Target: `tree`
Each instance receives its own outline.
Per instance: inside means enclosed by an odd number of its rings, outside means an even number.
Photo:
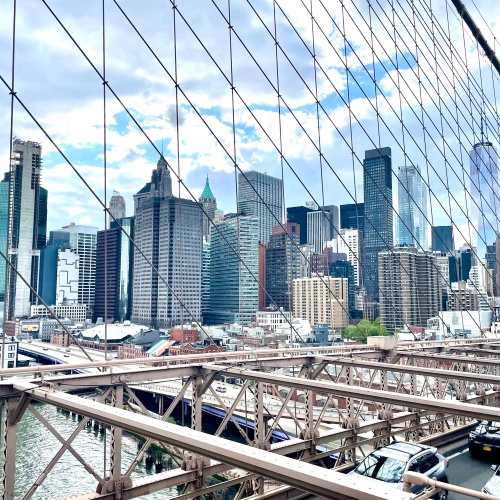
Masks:
[[[380,324],[380,318],[378,318],[373,322],[364,319],[360,321],[357,325],[351,325],[345,328],[342,333],[342,338],[350,340],[360,340],[364,343],[367,343],[367,337],[372,336],[387,336],[391,335],[389,331],[384,326]]]

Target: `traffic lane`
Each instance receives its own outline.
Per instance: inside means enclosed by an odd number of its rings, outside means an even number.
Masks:
[[[467,446],[446,454],[450,461],[448,472],[449,483],[481,492],[482,487],[486,484],[493,474],[493,470],[491,469],[492,461],[482,460],[474,458],[470,455]],[[461,495],[450,491],[448,498],[450,500],[462,500],[473,497]]]

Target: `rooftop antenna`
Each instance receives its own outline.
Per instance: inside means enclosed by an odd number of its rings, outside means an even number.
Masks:
[[[162,137],[161,144],[161,155],[163,158],[163,139]]]

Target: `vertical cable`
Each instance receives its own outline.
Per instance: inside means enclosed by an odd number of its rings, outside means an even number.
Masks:
[[[370,39],[370,47],[372,54],[373,80],[374,85],[375,101],[376,118],[377,122],[378,142],[377,141],[378,148],[381,148],[381,143],[380,122],[379,118],[378,97],[378,91],[376,71],[375,60],[374,37],[373,31],[372,20],[372,5],[370,0],[368,0],[369,23]]]
[[[0,366],[3,370],[5,359],[5,322],[10,319],[10,311],[9,304],[11,300],[11,279],[9,248],[9,239],[12,233],[11,223],[13,195],[12,189],[13,185],[13,167],[14,163],[13,152],[13,137],[14,109],[15,85],[15,60],[16,38],[17,0],[13,0],[12,37],[11,70],[11,88],[10,119],[9,142],[9,177],[6,236],[6,249],[5,254],[8,260],[5,264],[5,280],[4,303],[4,314],[2,332],[2,339],[1,362]],[[3,380],[3,375],[0,379]]]
[[[106,22],[105,15],[105,0],[102,0],[102,63],[103,81],[102,85],[103,93],[103,170],[104,192],[104,202],[105,206],[104,211],[104,272],[104,326],[105,348],[105,360],[108,360],[108,340],[107,336],[108,306],[108,258],[107,245],[109,232],[108,225],[108,218],[107,179],[107,120],[106,97],[106,37],[105,26]],[[94,310],[95,308],[95,295],[94,297]]]
[[[174,3],[172,8],[173,12],[173,27],[174,49],[174,77],[177,84],[175,85],[176,119],[176,137],[177,159],[178,189],[178,193],[179,221],[176,217],[175,230],[178,231],[180,248],[176,249],[180,254],[180,268],[183,272],[183,266],[182,229],[183,231],[182,217],[181,184],[180,153],[180,135],[179,112],[179,100],[178,69],[177,46],[177,27],[176,22],[177,4]],[[184,307],[183,302],[180,302],[181,322],[181,331],[184,331]],[[180,295],[184,301],[185,299],[183,286],[184,282],[183,278],[184,272],[180,273],[181,286]],[[168,316],[168,300],[167,305],[167,318]],[[172,308],[172,318],[173,316],[173,306]]]

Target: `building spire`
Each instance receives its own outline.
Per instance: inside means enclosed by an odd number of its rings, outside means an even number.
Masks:
[[[215,198],[210,187],[209,183],[209,179],[208,174],[207,174],[205,187],[200,197],[200,200],[205,199],[210,199],[214,201],[215,201]]]

